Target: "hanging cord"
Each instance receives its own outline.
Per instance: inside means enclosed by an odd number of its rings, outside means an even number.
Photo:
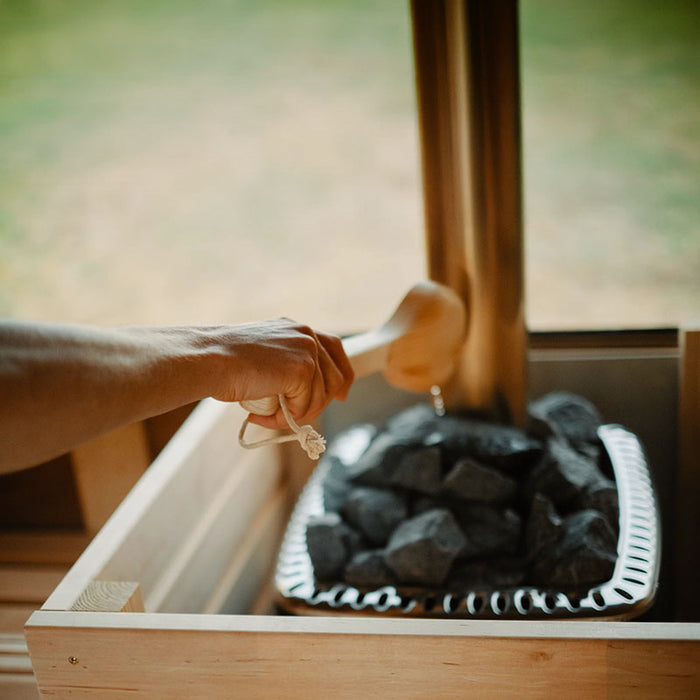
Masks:
[[[239,443],[243,448],[252,449],[268,445],[298,440],[301,446],[306,452],[310,459],[317,461],[326,448],[326,440],[310,425],[298,426],[287,407],[284,396],[280,394],[278,398],[284,415],[293,434],[281,435],[252,442],[245,442],[244,434],[249,423],[250,413],[244,421],[239,432]]]

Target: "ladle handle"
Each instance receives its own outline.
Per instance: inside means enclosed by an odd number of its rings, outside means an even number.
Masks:
[[[380,328],[343,339],[342,343],[355,375],[355,379],[367,376],[375,372],[382,371],[386,364],[389,345],[402,335],[408,333],[410,329],[405,329],[402,334],[393,329]],[[279,402],[277,396],[270,396],[259,399],[241,401],[240,405],[251,414],[266,416],[273,415],[279,407]]]

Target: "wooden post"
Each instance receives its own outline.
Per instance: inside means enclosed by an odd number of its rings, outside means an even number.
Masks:
[[[680,362],[679,449],[679,464],[676,497],[675,577],[677,618],[682,621],[700,621],[700,550],[697,539],[700,528],[700,327],[692,329],[681,329],[679,338],[680,344]]]
[[[145,612],[144,605],[138,582],[114,581],[98,581],[90,582],[84,591],[70,608],[75,611],[112,612]]]
[[[520,424],[524,420],[526,389],[526,332],[524,319],[518,51],[517,28],[517,3],[510,0],[415,0],[411,2],[421,147],[429,277],[455,289],[468,305],[469,331],[457,380],[447,390],[448,401],[482,409]]]
[[[138,422],[113,431],[80,445],[71,454],[74,473],[86,531],[92,535],[99,530],[150,464],[150,455],[143,424]]]

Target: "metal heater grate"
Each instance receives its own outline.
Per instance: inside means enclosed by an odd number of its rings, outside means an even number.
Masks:
[[[612,464],[619,498],[619,534],[616,565],[611,580],[592,587],[583,595],[525,586],[509,588],[450,591],[402,589],[387,585],[372,591],[362,591],[340,582],[325,588],[316,585],[306,543],[306,526],[310,517],[324,513],[322,486],[330,461],[322,461],[310,479],[293,512],[281,547],[275,579],[280,607],[296,614],[360,613],[405,616],[498,619],[564,618],[627,619],[638,616],[653,603],[658,583],[661,539],[657,501],[644,452],[636,436],[618,424],[599,427],[598,434]]]

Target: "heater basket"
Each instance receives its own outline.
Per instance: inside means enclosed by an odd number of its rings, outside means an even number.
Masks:
[[[661,542],[658,505],[646,457],[638,437],[620,425],[603,425],[597,432],[611,463],[618,492],[619,528],[616,563],[611,580],[593,586],[583,593],[524,586],[494,589],[448,590],[410,589],[390,585],[372,590],[361,590],[342,582],[321,586],[315,580],[306,542],[306,529],[309,518],[324,513],[323,482],[331,461],[322,460],[301,495],[289,521],[278,559],[275,580],[279,607],[294,614],[360,613],[399,616],[499,619],[573,618],[578,619],[630,619],[638,616],[653,604],[658,583]]]

